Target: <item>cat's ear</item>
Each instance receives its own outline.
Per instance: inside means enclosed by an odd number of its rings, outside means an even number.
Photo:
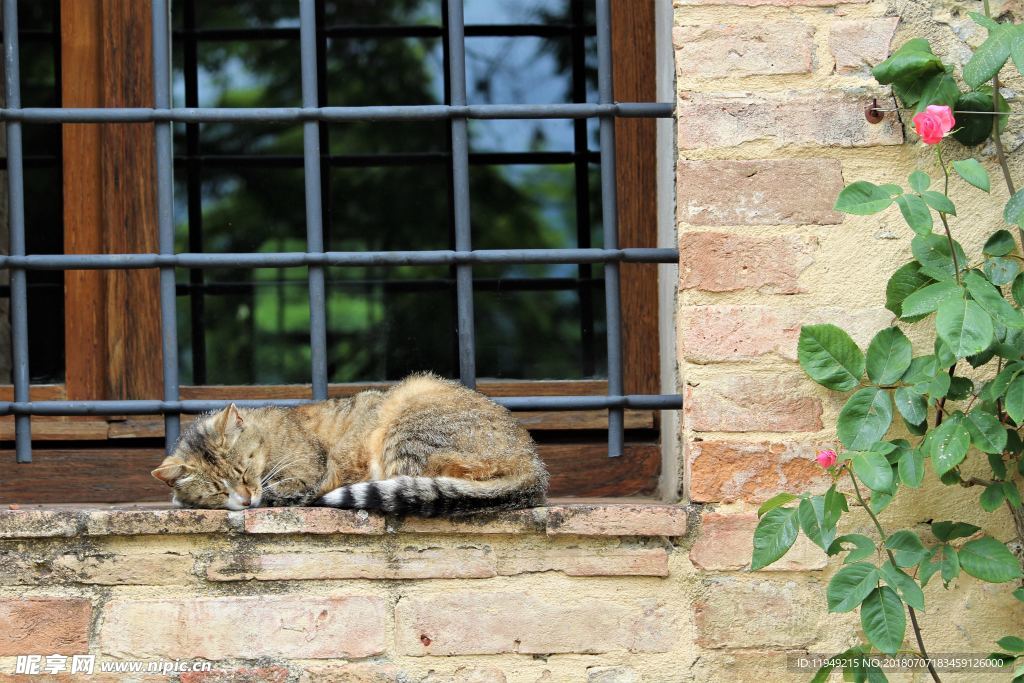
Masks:
[[[214,416],[214,426],[217,431],[226,435],[236,430],[241,429],[244,425],[244,419],[241,413],[235,404],[231,403],[228,407],[223,410]]]
[[[160,466],[151,472],[152,476],[162,481],[169,486],[173,487],[176,481],[185,473],[186,467],[183,461],[176,456],[167,456]]]

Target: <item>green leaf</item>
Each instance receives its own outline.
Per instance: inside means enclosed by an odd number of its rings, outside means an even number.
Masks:
[[[1024,329],[1024,316],[1007,301],[996,287],[975,271],[968,271],[964,276],[964,283],[971,295],[986,312],[996,321],[1007,327]]]
[[[890,57],[879,64],[872,69],[872,74],[879,83],[884,85],[893,83],[897,81],[906,82],[918,81],[930,74],[943,71],[943,65],[940,59],[933,54],[927,40],[918,38],[909,41],[893,53]],[[906,103],[912,105],[915,103]]]
[[[894,654],[901,646],[904,638],[906,625],[903,603],[895,591],[886,585],[875,589],[864,599],[860,614],[862,627],[870,643],[886,654]]]
[[[1020,306],[1024,306],[1024,274],[1018,274],[1013,281],[1011,288],[1011,293],[1016,303]]]
[[[925,600],[923,592],[917,582],[907,574],[887,560],[879,569],[883,579],[898,592],[905,602],[915,609],[925,611]]]
[[[960,96],[955,105],[954,110],[958,112],[956,116],[956,127],[952,133],[954,139],[967,146],[982,144],[991,135],[993,128],[993,97],[989,88],[987,92],[983,90],[966,93]],[[1009,111],[1009,107],[1004,98],[998,96],[1000,113]],[[1006,116],[1001,116],[999,126],[1000,133],[1005,126]],[[964,111],[987,112],[979,114],[965,114]]]
[[[967,182],[973,186],[986,192],[990,192],[990,179],[987,171],[974,157],[962,160],[954,161],[952,165],[957,174]]]
[[[913,359],[910,366],[904,375],[902,381],[909,384],[914,384],[931,380],[939,370],[939,366],[935,355],[928,355],[926,356],[920,356]]]
[[[753,542],[753,552],[751,570],[755,571],[771,564],[781,558],[794,543],[798,535],[799,529],[796,509],[779,507],[769,511],[761,518],[755,530]]]
[[[1024,377],[1017,376],[1010,384],[1006,392],[1004,408],[1006,412],[1015,423],[1019,425],[1024,424]]]
[[[934,222],[929,208],[921,198],[915,195],[903,195],[895,197],[895,201],[909,227],[917,234],[930,234],[933,228]]]
[[[915,114],[923,112],[929,105],[947,106],[953,109],[961,93],[959,86],[950,74],[944,71],[930,76],[922,85],[920,98],[914,110]]]
[[[992,343],[994,331],[991,316],[976,302],[952,297],[942,301],[937,309],[936,328],[938,336],[950,349],[958,359],[984,351]]]
[[[1012,594],[1018,601],[1024,602],[1024,587],[1021,587],[1014,590]]]
[[[928,552],[915,532],[906,530],[900,530],[890,535],[884,545],[893,552],[898,566],[904,567],[915,566]]]
[[[939,562],[933,560],[937,552],[938,548],[931,548],[919,564],[917,577],[922,587],[927,586],[930,579],[940,568]]]
[[[912,189],[917,192],[923,192],[927,190],[931,183],[931,177],[925,172],[920,170],[916,170],[908,176],[908,181]]]
[[[1006,546],[989,536],[967,542],[959,551],[959,562],[962,569],[968,574],[984,581],[995,583],[1000,583],[1018,579],[1021,575],[1021,570],[1016,558]]]
[[[882,188],[872,183],[865,181],[857,181],[845,187],[840,193],[835,203],[834,210],[854,215],[869,215],[877,213],[886,209],[893,203],[893,198]]]
[[[1019,190],[1013,194],[1007,202],[1004,208],[1004,220],[1010,224],[1020,224],[1021,220],[1024,215],[1024,190]]]
[[[833,484],[824,495],[824,523],[826,528],[834,529],[843,513],[849,511],[848,505],[845,494],[838,492]]]
[[[823,496],[813,496],[815,497],[802,499],[798,508],[798,518],[801,528],[809,539],[824,550],[830,546],[836,535],[835,528],[827,525],[825,519],[824,500]]]
[[[1012,652],[1024,652],[1024,639],[1014,636],[1005,636],[997,641],[998,645],[1005,650]]]
[[[982,509],[987,512],[991,512],[1000,507],[1005,500],[1005,494],[1001,483],[997,482],[986,487],[981,494],[979,502]]]
[[[911,295],[934,282],[932,278],[920,272],[921,266],[917,261],[911,261],[895,271],[888,281],[886,289],[886,308],[905,321],[912,322],[920,319],[923,315],[914,316],[903,314],[902,307],[905,301]]]
[[[940,372],[927,381],[916,384],[913,388],[914,391],[921,394],[926,394],[933,398],[940,398],[946,395],[951,385],[951,380],[948,374],[944,370]]]
[[[1002,453],[987,453],[987,458],[994,475],[998,479],[1002,479],[1006,477],[1007,469],[1002,457]]]
[[[1011,46],[1016,36],[1016,31],[1010,26],[999,25],[998,28],[990,29],[987,39],[980,45],[971,58],[963,68],[962,74],[965,81],[972,89],[976,89],[994,77],[1009,58]]]
[[[844,560],[843,564],[850,564],[866,558],[876,552],[876,548],[874,543],[869,537],[859,534],[846,534],[835,539],[826,551],[829,556],[833,556],[843,551],[849,552]],[[853,544],[853,549],[844,546],[845,544]]]
[[[852,462],[853,471],[862,482],[873,491],[887,492],[892,490],[893,482],[892,469],[887,459],[882,455],[868,451],[858,453],[853,457]]]
[[[994,285],[1001,286],[1011,283],[1020,272],[1020,267],[1019,263],[1016,259],[1004,257],[992,257],[985,260],[982,268],[984,273]]]
[[[800,366],[814,380],[825,387],[839,391],[847,391],[857,386],[864,371],[864,356],[853,340],[846,332],[834,325],[828,324],[802,326],[798,343],[798,358]]]
[[[757,513],[758,517],[762,517],[766,513],[771,510],[798,499],[798,496],[786,492],[782,492],[765,501],[758,509]]]
[[[931,522],[932,533],[941,541],[948,541],[968,537],[980,530],[980,527],[968,523],[948,521]]]
[[[1013,252],[1016,248],[1016,243],[1012,234],[1008,231],[1004,229],[1000,229],[991,235],[986,242],[983,248],[983,253],[992,256],[1005,256]]]
[[[898,473],[901,481],[906,485],[912,488],[917,488],[921,485],[924,475],[924,458],[920,450],[915,448],[906,450],[901,456],[898,462]]]
[[[969,378],[956,376],[951,378],[950,388],[947,394],[947,398],[953,400],[961,400],[971,395],[973,388],[973,383]]]
[[[999,23],[993,19],[977,12],[967,12],[973,21],[983,27],[989,30],[999,28]]]
[[[866,367],[868,376],[875,384],[892,384],[899,380],[910,365],[912,358],[912,348],[910,342],[902,331],[896,327],[891,327],[879,331],[870,342],[866,356]]]
[[[941,213],[956,216],[956,211],[954,203],[944,194],[934,191],[926,191],[921,194],[921,198],[932,208]]]
[[[970,434],[971,442],[979,450],[986,453],[1001,453],[1006,446],[1007,438],[1006,430],[995,415],[981,408],[975,408],[967,416],[963,424]]]
[[[892,418],[892,404],[886,391],[875,387],[869,387],[860,390],[853,394],[839,413],[837,424],[837,430],[840,440],[848,449],[857,451],[868,449],[873,444],[881,440],[890,426]]]
[[[932,105],[947,106],[953,109],[961,93],[956,81],[947,72],[942,72],[929,77],[922,87],[920,98],[915,108],[915,114],[925,111],[926,107]]]
[[[949,545],[942,545],[942,551],[943,555],[940,564],[941,574],[944,584],[948,584],[959,576],[961,570],[958,553],[954,547]]]
[[[860,562],[843,566],[831,579],[826,590],[826,594],[829,612],[848,612],[854,610],[877,586],[879,575],[878,569],[872,564],[865,562]]]
[[[876,514],[879,514],[893,502],[894,498],[893,493],[884,491],[876,491],[871,494],[868,506],[871,511]]]
[[[1021,507],[1022,504],[1020,492],[1017,488],[1015,483],[1011,481],[1003,481],[1002,485],[1006,499],[1012,507]]]
[[[963,298],[963,288],[952,280],[933,283],[916,290],[905,298],[902,303],[902,311],[904,316],[911,317],[922,317],[936,310],[942,301],[953,296]]]
[[[955,270],[951,256],[949,243],[946,237],[936,234],[915,236],[911,242],[911,247],[914,257],[921,265],[921,273],[937,280],[955,280]],[[958,264],[967,264],[967,260],[962,248],[959,244],[954,242],[956,250]]]
[[[932,437],[929,443],[933,467],[938,475],[942,475],[959,465],[965,457],[970,444],[970,435],[967,429],[956,420],[948,420],[939,427],[933,430],[928,435]]]
[[[921,424],[927,419],[927,403],[923,396],[916,393],[909,387],[899,387],[894,393],[894,401],[897,409],[901,415],[908,423],[915,424]]]

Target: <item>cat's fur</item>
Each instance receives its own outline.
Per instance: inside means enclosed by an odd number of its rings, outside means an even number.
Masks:
[[[174,489],[174,502],[187,507],[242,509],[260,506],[317,505],[433,516],[481,509],[525,507],[543,503],[548,476],[529,435],[506,409],[458,383],[425,374],[411,376],[385,392],[368,390],[347,399],[335,399],[294,408],[241,409],[232,405],[222,411],[198,417],[183,433],[174,452],[152,473]]]

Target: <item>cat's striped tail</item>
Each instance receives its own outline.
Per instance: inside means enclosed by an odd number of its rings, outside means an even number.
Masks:
[[[511,509],[535,506],[543,503],[546,484],[543,477],[510,477],[481,481],[444,477],[400,476],[389,479],[362,482],[340,487],[329,492],[312,504],[347,509],[377,510],[397,514],[410,514],[428,517],[494,509]]]

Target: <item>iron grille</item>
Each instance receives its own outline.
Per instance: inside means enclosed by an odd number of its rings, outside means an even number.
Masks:
[[[328,398],[325,266],[447,265],[455,268],[459,373],[462,383],[473,388],[476,382],[472,268],[476,264],[603,264],[607,328],[608,393],[602,396],[526,396],[495,399],[512,410],[608,410],[608,456],[622,455],[625,409],[680,409],[683,401],[678,394],[632,395],[624,394],[619,263],[677,263],[676,248],[618,248],[614,127],[615,117],[671,118],[674,105],[663,103],[617,103],[613,101],[610,0],[596,0],[596,31],[598,50],[598,103],[468,105],[466,87],[464,1],[448,0],[444,38],[449,57],[446,64],[451,103],[435,105],[331,107],[318,105],[317,20],[315,0],[300,0],[299,34],[302,106],[271,108],[173,108],[170,101],[171,38],[168,0],[152,0],[154,103],[152,108],[21,108],[17,0],[3,0],[6,105],[0,112],[6,128],[9,205],[10,254],[0,258],[0,268],[10,269],[11,318],[14,401],[0,402],[0,415],[15,415],[17,462],[31,462],[31,415],[164,415],[166,448],[171,449],[178,438],[180,415],[222,408],[228,400],[180,400],[176,308],[175,269],[306,267],[308,274],[312,395],[308,400],[235,400],[239,406],[294,405]],[[29,401],[26,272],[33,270],[144,269],[160,270],[163,400]],[[154,122],[155,130],[159,253],[38,255],[26,254],[23,181],[22,124],[27,123],[107,123]],[[252,253],[176,253],[174,249],[172,123],[251,122],[302,123],[307,246],[304,252]],[[473,119],[584,119],[599,118],[603,248],[473,250],[470,228],[468,120]],[[348,121],[439,121],[450,122],[455,249],[427,251],[324,251],[320,123]]]

